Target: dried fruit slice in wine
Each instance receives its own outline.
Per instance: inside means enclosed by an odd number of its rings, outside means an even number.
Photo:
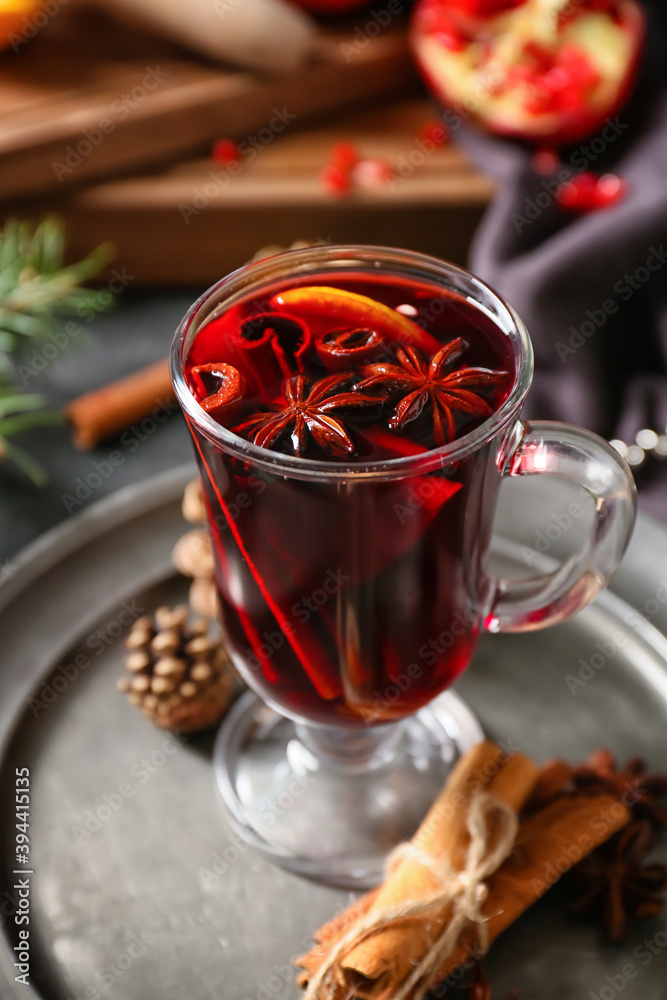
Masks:
[[[192,367],[191,376],[196,396],[201,406],[205,411],[213,416],[231,415],[232,407],[241,402],[246,391],[246,385],[245,380],[238,370],[229,364],[216,362]]]
[[[376,330],[387,341],[395,340],[401,343],[418,347],[430,354],[437,352],[442,345],[430,334],[410,319],[389,306],[358,293],[327,286],[303,286],[283,291],[274,295],[270,302],[271,306],[277,309],[285,309],[294,315],[330,319],[331,328],[338,329],[348,324],[352,329],[365,328]]]
[[[325,333],[323,337],[316,342],[316,351],[319,359],[326,368],[332,370],[349,370],[370,363],[381,355],[386,349],[386,345],[381,336],[375,330],[364,328],[350,330],[335,330]]]

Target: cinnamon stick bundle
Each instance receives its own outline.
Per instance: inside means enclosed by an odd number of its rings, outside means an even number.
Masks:
[[[390,1000],[398,995],[417,1000],[481,949],[480,933],[483,929],[487,946],[571,867],[629,822],[628,810],[612,796],[561,798],[520,822],[511,854],[485,881],[486,897],[480,907],[481,923],[468,922],[450,953],[404,993],[406,985],[451,921],[457,900],[448,900],[439,908],[411,914],[410,907],[437,892],[440,871],[447,867],[459,875],[464,868],[470,844],[469,815],[476,796],[485,795],[519,813],[541,775],[536,765],[520,753],[509,758],[493,744],[481,743],[460,760],[410,845],[414,848],[400,861],[380,888],[367,895],[315,933],[316,946],[294,963],[303,969],[297,980],[317,1000]],[[424,861],[424,854],[440,863],[432,866]],[[494,830],[490,828],[487,844],[493,845]],[[322,969],[332,966],[319,985]],[[394,919],[403,907],[408,915]],[[367,933],[369,922],[380,926]]]

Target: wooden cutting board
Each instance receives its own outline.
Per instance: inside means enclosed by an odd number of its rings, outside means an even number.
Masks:
[[[287,130],[249,162],[243,161],[237,176],[227,177],[210,159],[202,158],[181,163],[161,172],[92,186],[54,201],[32,202],[20,210],[33,216],[49,208],[57,209],[69,226],[72,256],[83,255],[99,242],[112,239],[118,250],[117,266],[124,266],[135,284],[208,285],[247,260],[264,244],[287,246],[297,239],[346,243],[373,243],[404,246],[464,263],[472,235],[493,190],[492,182],[472,166],[453,142],[423,156],[417,142],[419,128],[434,115],[427,99],[412,99],[342,116],[312,128]],[[399,171],[394,183],[358,190],[338,201],[324,191],[318,178],[333,142],[345,139],[355,143],[364,157],[384,157]]]
[[[408,92],[417,85],[402,30],[388,30],[359,47],[352,28],[322,31],[316,39],[310,60],[295,73],[270,80],[244,71],[225,70],[197,58],[160,39],[126,27],[98,10],[65,8],[19,50],[0,53],[0,199],[63,188],[167,162],[204,149],[215,138],[224,134],[240,139],[267,125],[277,109],[286,108],[299,124],[321,113],[380,96]]]

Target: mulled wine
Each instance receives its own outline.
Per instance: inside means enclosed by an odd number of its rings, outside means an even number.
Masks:
[[[497,437],[478,443],[450,465],[445,457],[438,468],[394,477],[373,474],[379,463],[425,454],[472,433],[502,405],[517,378],[513,348],[504,331],[477,304],[428,280],[382,273],[330,270],[277,282],[252,295],[240,296],[199,330],[183,363],[188,386],[204,411],[236,436],[265,451],[351,469],[345,478],[277,475],[253,459],[254,448],[243,456],[226,452],[193,426],[216,554],[218,582],[229,649],[242,676],[264,699],[292,718],[333,726],[385,724],[412,714],[450,685],[468,664],[488,602],[488,583],[482,568],[500,484]]]
[[[213,751],[215,781],[235,831],[288,870],[346,888],[367,888],[381,882],[388,852],[412,836],[457,757],[483,738],[481,726],[450,685],[469,663],[479,632],[527,631],[561,622],[591,602],[615,572],[631,533],[635,508],[632,475],[614,448],[581,428],[553,422],[522,423],[519,415],[533,376],[529,334],[512,308],[478,278],[451,264],[405,250],[372,246],[314,246],[249,263],[211,287],[184,316],[172,344],[171,375],[195,445],[205,493],[229,653],[251,689],[235,703],[220,728]],[[596,513],[587,544],[551,573],[520,580],[494,577],[485,565],[501,479],[546,474],[560,477],[590,492]]]

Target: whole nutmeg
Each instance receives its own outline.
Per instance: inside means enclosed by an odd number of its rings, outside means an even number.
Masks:
[[[210,537],[205,529],[192,529],[180,538],[176,543],[172,551],[172,561],[176,569],[184,575],[195,578],[202,577],[213,577],[214,571],[213,549]]]
[[[183,517],[188,521],[195,524],[201,523],[205,523],[207,518],[203,491],[201,482],[198,478],[189,482],[185,488],[182,504],[182,509]]]
[[[182,504],[182,511],[185,519],[201,526],[187,532],[178,540],[172,552],[172,560],[175,567],[182,574],[192,578],[189,596],[190,606],[194,613],[203,617],[213,619],[217,618],[219,610],[217,590],[214,577],[214,555],[211,539],[205,524],[207,516],[203,491],[200,480],[196,479],[188,483],[185,489]]]

